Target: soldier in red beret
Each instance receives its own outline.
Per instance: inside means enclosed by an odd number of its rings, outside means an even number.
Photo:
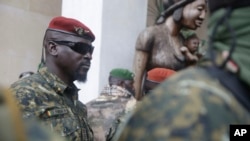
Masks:
[[[174,70],[163,68],[155,68],[153,69],[152,69],[147,72],[147,76],[144,82],[143,93],[145,95],[150,94],[148,93],[152,90],[165,80],[169,77],[176,73]]]
[[[93,141],[93,133],[88,123],[86,106],[78,100],[78,90],[73,81],[77,80],[80,81],[85,82],[87,77],[87,73],[90,68],[93,50],[92,42],[96,39],[91,30],[85,25],[79,21],[74,19],[63,17],[55,17],[50,22],[45,34],[43,44],[43,48],[42,61],[37,73],[31,76],[21,79],[13,84],[11,85],[11,89],[18,100],[25,119],[35,117],[40,119],[43,123],[53,131],[65,137],[69,140],[88,141]]]

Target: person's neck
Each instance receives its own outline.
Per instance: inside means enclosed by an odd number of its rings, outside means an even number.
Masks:
[[[178,37],[181,29],[181,25],[175,22],[172,16],[171,16],[167,18],[164,24],[165,24],[169,31],[169,34],[173,37]]]
[[[48,63],[46,63],[46,68],[47,66],[48,71],[54,74],[59,78],[66,84],[69,86],[73,84],[73,80],[72,82],[71,80],[68,76],[67,78],[67,74],[63,73],[59,68],[52,64]]]

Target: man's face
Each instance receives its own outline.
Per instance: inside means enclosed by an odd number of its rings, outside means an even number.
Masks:
[[[183,14],[182,18],[181,23],[184,27],[195,30],[196,29],[201,26],[205,17],[206,13],[207,6],[206,5],[206,0],[195,0],[194,2],[190,3],[184,7],[183,11],[182,15]]]
[[[86,44],[86,40],[79,37],[75,37],[73,38],[64,39],[65,41],[69,41],[73,43],[76,43],[75,45],[73,44],[72,47],[65,45],[61,45],[62,49],[62,53],[60,55],[60,60],[63,67],[63,68],[73,81],[76,80],[77,80],[81,82],[85,82],[87,78],[87,73],[90,67],[92,58],[92,52],[87,50],[87,53],[85,49],[90,47]]]
[[[134,84],[133,86],[134,82],[133,80],[125,80],[124,82],[125,86],[125,90],[126,88],[134,97],[135,93]]]

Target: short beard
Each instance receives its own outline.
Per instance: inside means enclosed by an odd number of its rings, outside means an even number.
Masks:
[[[79,82],[83,83],[87,81],[87,71],[86,73],[82,75],[83,74],[79,74],[79,70],[77,69],[74,75],[75,80],[79,81]]]
[[[76,80],[83,83],[87,81],[87,74],[83,75],[81,75],[77,73],[75,75]]]

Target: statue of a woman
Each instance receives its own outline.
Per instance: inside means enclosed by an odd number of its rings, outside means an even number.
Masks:
[[[186,47],[183,46],[180,31],[183,28],[191,29],[194,30],[201,26],[205,17],[206,13],[206,0],[163,0],[164,10],[161,14],[157,21],[155,25],[148,27],[139,34],[136,44],[135,56],[134,57],[133,67],[135,75],[135,81],[136,97],[138,100],[142,97],[141,91],[143,79],[145,72],[151,69],[156,67],[165,68],[171,69],[177,71],[184,68],[192,61],[197,61],[197,57],[191,54]]]

